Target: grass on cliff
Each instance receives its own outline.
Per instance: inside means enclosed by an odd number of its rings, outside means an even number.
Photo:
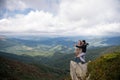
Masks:
[[[115,53],[106,54],[89,63],[88,66],[88,72],[89,72],[91,76],[90,75],[90,80],[120,80],[120,52],[113,52]]]

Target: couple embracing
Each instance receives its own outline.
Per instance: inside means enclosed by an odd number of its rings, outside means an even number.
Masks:
[[[76,49],[75,50],[75,62],[79,63],[80,61],[83,65],[86,61],[85,60],[86,51],[87,47],[89,44],[85,42],[87,41],[83,40],[81,41],[80,39],[77,44],[75,44]]]

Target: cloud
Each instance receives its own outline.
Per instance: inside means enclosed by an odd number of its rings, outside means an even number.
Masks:
[[[24,1],[27,5],[28,7],[34,9],[47,11],[48,12],[57,13],[57,11],[59,7],[60,0],[35,0],[37,1],[29,0],[21,0]]]
[[[58,3],[51,0],[49,4],[48,2],[41,0],[40,2],[37,0],[36,1],[36,3],[33,3],[33,6],[31,0],[28,3],[28,0],[25,1],[21,0],[20,6],[21,4],[25,5],[22,7],[18,6],[17,9],[32,8],[37,9],[33,11],[30,11],[27,15],[17,14],[13,17],[11,17],[3,19],[0,20],[0,32],[5,32],[24,33],[29,33],[47,35],[53,35],[72,36],[115,36],[117,33],[118,37],[120,33],[120,15],[119,17],[120,11],[119,12],[120,8],[119,2],[120,3],[118,0],[73,0],[62,0],[60,3],[58,0]],[[51,9],[57,10],[57,14],[55,15],[49,11],[47,10],[49,10],[48,6],[51,6],[53,8]],[[14,9],[12,6],[10,9]],[[47,3],[47,7],[46,5],[43,5]],[[40,5],[39,5],[38,3],[40,3]],[[46,0],[48,1],[50,0]],[[38,7],[40,6],[40,8]],[[45,10],[46,8],[46,12]]]
[[[7,10],[10,11],[19,10],[23,10],[27,8],[27,4],[21,0],[1,0],[2,4],[1,2],[2,5],[1,6],[2,8]]]
[[[2,9],[4,7],[5,3],[5,1],[4,0],[0,0],[0,9]]]
[[[59,6],[60,0],[34,0],[36,1],[32,0],[0,0],[0,19],[10,17],[14,17],[16,13],[17,14],[27,14],[31,11],[29,10],[35,10],[33,11],[37,10],[42,11],[40,10],[47,12],[49,12],[55,15],[57,14]]]
[[[11,11],[18,10],[23,10],[27,8],[27,5],[21,0],[5,0],[4,3],[5,1],[5,6],[4,7],[9,10]]]
[[[58,5],[60,2],[60,0],[34,0],[36,1],[32,0],[0,0],[1,4],[0,2],[1,5],[0,6],[4,8],[5,9],[10,10],[8,11],[20,10],[24,10],[28,8],[30,8],[34,10],[42,10],[51,12],[55,13],[57,10],[59,6]]]
[[[31,31],[29,30],[40,31],[45,31],[49,29],[51,31],[52,31],[52,27],[55,27],[51,25],[54,25],[55,20],[52,14],[48,13],[49,12],[39,11],[34,11],[36,12],[32,11],[27,15],[17,15],[13,18],[9,17],[11,18],[5,19],[0,20],[1,27],[0,25],[1,29],[2,32],[2,30],[5,31],[18,32]]]
[[[1,19],[3,15],[3,11],[2,10],[5,6],[5,1],[4,0],[0,0],[0,17]]]

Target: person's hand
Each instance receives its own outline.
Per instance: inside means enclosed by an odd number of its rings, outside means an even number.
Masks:
[[[85,43],[88,45],[89,45],[89,43]]]

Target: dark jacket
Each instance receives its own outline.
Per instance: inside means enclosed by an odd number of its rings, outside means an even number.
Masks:
[[[85,53],[88,45],[88,43],[85,44],[81,46],[76,45],[77,48],[81,48],[83,50],[81,51]]]

